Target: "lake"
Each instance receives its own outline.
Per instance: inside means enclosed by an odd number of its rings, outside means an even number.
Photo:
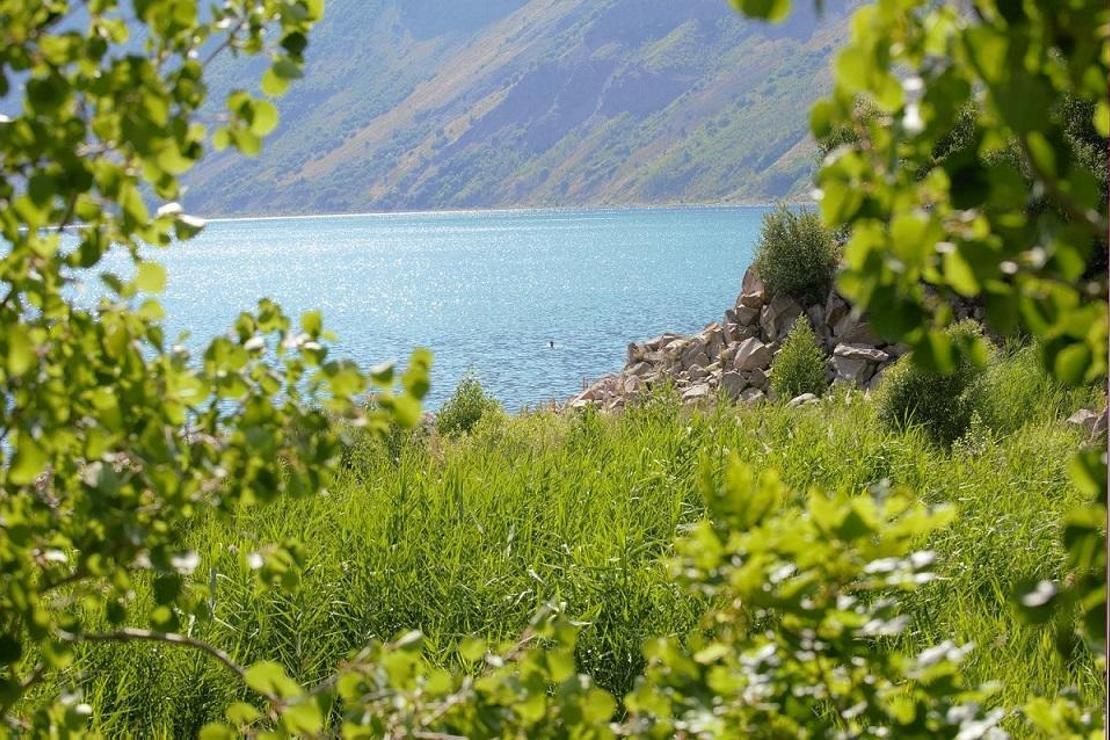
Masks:
[[[469,367],[510,410],[572,396],[584,381],[621,369],[628,343],[667,331],[691,332],[720,317],[735,299],[743,272],[750,263],[765,208],[715,208],[540,210],[419,213],[211,221],[199,237],[155,256],[168,267],[169,281],[162,299],[167,311],[168,337],[187,329],[198,342],[228,330],[237,314],[265,296],[276,298],[293,317],[310,308],[321,308],[327,326],[338,334],[337,353],[367,366],[393,358],[403,363],[411,347],[426,346],[435,352],[429,409],[439,406]]]

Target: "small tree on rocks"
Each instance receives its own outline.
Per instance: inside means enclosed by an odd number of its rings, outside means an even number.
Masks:
[[[782,206],[765,215],[755,258],[755,265],[759,276],[770,294],[784,294],[803,302],[811,302],[821,300],[831,284],[839,259],[839,249],[833,233],[823,225],[818,214],[812,211],[800,211]]]
[[[780,398],[788,400],[802,394],[809,393],[819,395],[827,388],[826,362],[807,317],[803,315],[798,317],[784,342],[781,350],[776,356],[771,375],[771,386]]]

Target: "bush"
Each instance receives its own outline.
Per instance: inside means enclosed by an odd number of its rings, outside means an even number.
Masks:
[[[436,418],[436,427],[438,432],[445,435],[457,435],[467,433],[473,429],[484,416],[501,413],[501,407],[498,401],[486,393],[477,377],[472,371],[468,371],[460,381],[451,398],[443,405]]]
[[[946,376],[925,369],[915,362],[912,354],[903,357],[887,371],[879,387],[877,401],[879,417],[888,426],[899,429],[911,426],[921,426],[937,443],[950,444],[962,436],[969,428],[973,411],[982,404],[982,380],[985,369],[971,360],[967,353],[961,353],[954,369]],[[967,321],[951,326],[947,333],[953,344],[964,344],[981,336],[981,328],[973,322]]]
[[[787,295],[802,301],[820,300],[829,288],[839,260],[839,248],[832,232],[823,225],[818,215],[811,211],[796,211],[783,206],[765,215],[754,262],[759,276],[770,293]]]
[[[818,345],[808,319],[805,315],[800,315],[785,340],[781,350],[776,356],[771,374],[771,386],[779,398],[788,400],[805,393],[822,394],[827,387],[826,358]]]

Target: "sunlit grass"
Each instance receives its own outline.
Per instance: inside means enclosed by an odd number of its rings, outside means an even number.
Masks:
[[[702,460],[721,465],[732,450],[757,467],[776,467],[792,487],[862,491],[878,483],[910,487],[928,502],[956,504],[961,519],[934,539],[942,575],[905,605],[916,621],[905,646],[912,651],[945,639],[978,643],[968,666],[971,681],[1001,680],[1000,703],[1014,707],[1032,692],[1052,694],[1074,684],[1089,698],[1101,696],[1100,679],[1087,659],[1061,660],[1049,632],[1021,626],[1007,602],[1020,579],[1062,576],[1056,523],[1081,497],[1067,479],[1066,466],[1081,437],[1062,421],[1080,402],[1099,402],[1089,394],[1067,394],[1025,376],[1037,367],[1021,354],[995,373],[999,403],[1023,403],[1025,422],[1007,412],[1000,432],[981,428],[952,452],[930,444],[923,433],[883,429],[870,402],[858,393],[836,393],[819,404],[795,409],[773,406],[692,411],[663,396],[618,416],[540,413],[488,419],[460,439],[418,435],[397,447],[363,439],[350,450],[345,473],[331,492],[309,499],[284,501],[204,524],[190,536],[204,560],[197,577],[215,583],[215,621],[193,626],[194,634],[224,647],[243,663],[262,658],[279,659],[304,683],[322,680],[345,654],[370,639],[418,627],[445,656],[457,640],[472,633],[507,639],[519,633],[536,607],[551,599],[566,601],[572,614],[588,623],[579,646],[579,666],[619,695],[627,691],[641,668],[640,648],[647,637],[695,630],[701,605],[670,583],[663,561],[677,532],[703,515],[696,480]],[[71,672],[98,713],[96,724],[106,733],[192,734],[241,690],[224,668],[186,651],[144,645],[85,649]],[[262,544],[290,538],[304,542],[307,560],[302,589],[291,595],[257,594],[242,555]]]

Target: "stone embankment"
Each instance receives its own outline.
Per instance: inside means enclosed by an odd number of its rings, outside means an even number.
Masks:
[[[772,295],[763,285],[754,269],[749,268],[743,279],[741,291],[734,306],[726,311],[722,321],[711,323],[693,336],[670,333],[629,345],[626,366],[618,373],[600,378],[568,403],[573,409],[591,405],[614,411],[666,381],[674,384],[687,404],[712,400],[722,393],[730,399],[753,403],[774,396],[770,381],[776,355],[797,318],[804,314],[812,326],[816,339],[827,355],[828,381],[868,389],[875,386],[884,369],[905,352],[905,347],[888,345],[873,333],[866,316],[858,313],[832,288],[820,302],[800,302],[786,295]],[[800,404],[812,399],[797,399]]]

